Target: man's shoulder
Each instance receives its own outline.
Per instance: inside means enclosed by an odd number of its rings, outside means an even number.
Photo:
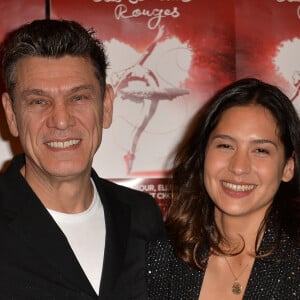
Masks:
[[[137,232],[141,232],[141,235],[147,236],[147,239],[153,239],[156,237],[164,236],[165,232],[161,212],[159,207],[154,198],[148,194],[128,187],[117,184],[109,180],[101,178],[94,174],[92,175],[93,179],[100,195],[103,205],[111,210],[118,211],[122,208],[129,212],[131,222],[134,226]]]
[[[144,192],[139,191],[135,189],[121,185],[103,178],[97,178],[99,179],[95,182],[98,190],[100,197],[105,197],[111,204],[118,205],[121,203],[129,207],[132,211],[142,215],[145,213],[149,215],[157,214],[159,211],[158,205],[153,197],[148,194]]]
[[[92,177],[101,195],[101,191],[102,192],[108,195],[109,194],[113,199],[117,199],[130,205],[134,204],[135,205],[143,204],[148,205],[156,201],[148,194],[147,193],[136,190],[136,189],[125,186],[108,179],[101,178],[97,176],[93,175]],[[134,203],[137,202],[139,203]]]

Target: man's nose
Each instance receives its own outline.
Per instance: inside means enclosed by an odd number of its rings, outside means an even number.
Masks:
[[[59,103],[61,104],[54,104],[53,106],[47,123],[48,127],[55,128],[62,130],[66,129],[70,126],[74,125],[74,118],[70,109],[67,104],[63,103]]]

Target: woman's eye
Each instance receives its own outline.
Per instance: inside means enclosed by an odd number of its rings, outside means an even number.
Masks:
[[[232,146],[228,144],[219,144],[218,143],[217,148],[230,149],[232,148]]]
[[[262,148],[258,148],[254,151],[260,154],[268,154],[271,152],[269,150]]]

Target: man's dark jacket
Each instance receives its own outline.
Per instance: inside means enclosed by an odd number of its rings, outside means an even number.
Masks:
[[[144,272],[145,256],[145,243],[150,240],[154,240],[164,235],[164,230],[160,212],[154,200],[148,195],[113,183],[100,178],[93,169],[91,175],[96,186],[102,202],[104,210],[106,229],[105,251],[99,297],[94,291],[68,243],[66,238],[51,216],[27,183],[19,171],[25,162],[23,154],[14,158],[8,168],[0,177],[0,300],[37,299],[45,300],[68,299],[73,300],[86,299],[122,300],[133,299],[141,300],[146,298],[145,276]]]

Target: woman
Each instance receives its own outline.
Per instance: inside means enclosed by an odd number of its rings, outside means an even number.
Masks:
[[[252,78],[240,80],[222,90],[196,117],[189,134],[180,147],[176,155],[172,179],[172,199],[166,215],[166,224],[172,246],[166,241],[158,241],[148,245],[147,267],[148,299],[154,300],[175,299],[206,299],[300,299],[299,203],[300,193],[300,129],[299,118],[290,100],[276,87]]]

